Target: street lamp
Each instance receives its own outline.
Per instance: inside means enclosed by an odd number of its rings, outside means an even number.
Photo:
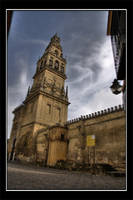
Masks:
[[[120,93],[121,93],[122,89],[122,87],[119,83],[117,79],[114,79],[114,80],[110,88],[111,88],[112,93],[116,94],[116,95]]]

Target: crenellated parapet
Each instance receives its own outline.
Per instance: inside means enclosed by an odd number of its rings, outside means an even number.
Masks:
[[[120,111],[124,110],[124,108],[123,104],[121,105],[120,105],[109,108],[99,111],[86,115],[82,116],[82,115],[78,118],[73,119],[68,121],[65,123],[66,125],[81,121],[81,120],[85,120],[95,118],[100,116],[104,116],[104,115]]]

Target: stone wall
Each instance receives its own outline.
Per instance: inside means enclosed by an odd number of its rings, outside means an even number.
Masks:
[[[16,154],[16,158],[25,161],[38,163],[44,166],[47,165],[52,166],[56,165],[57,161],[62,160],[69,163],[81,164],[87,164],[87,165],[95,163],[98,164],[108,164],[115,167],[125,167],[126,155],[126,126],[125,113],[122,106],[118,106],[113,108],[102,111],[98,111],[97,113],[93,113],[67,122],[63,125],[57,124],[52,126],[44,127],[38,124],[31,125],[21,128],[20,134],[17,138],[16,143],[16,148],[15,150]],[[95,135],[96,140],[95,143],[95,148],[87,146],[87,135]]]
[[[95,113],[93,113],[90,115],[85,116],[81,116],[80,118],[70,121],[67,122],[68,132],[69,145],[68,148],[68,160],[78,163],[93,163],[94,161],[94,156],[95,158],[95,162],[103,164],[104,163],[109,164],[115,166],[120,166],[118,165],[124,166],[125,162],[126,146],[126,133],[125,114],[123,110],[123,107],[119,106],[112,109],[107,110]],[[95,135],[96,141],[95,149],[91,147],[87,147],[86,138],[87,140],[87,135]]]
[[[48,150],[48,138],[46,133],[44,134],[45,133],[42,133],[38,134],[38,135],[36,139],[35,159],[36,163],[38,163],[44,166],[47,164]]]
[[[37,110],[36,117],[36,121],[40,123],[44,123],[49,125],[51,126],[56,124],[57,123],[61,123],[62,125],[65,121],[66,123],[67,117],[67,105],[66,105],[63,103],[49,97],[43,96],[45,95],[41,95],[40,94],[39,99]]]

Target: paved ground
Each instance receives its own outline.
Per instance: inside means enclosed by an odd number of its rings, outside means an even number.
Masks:
[[[7,185],[7,190],[126,190],[125,185],[126,185],[125,181],[125,177],[115,177],[100,175],[92,175],[87,172],[72,172],[64,170],[60,170],[49,168],[44,168],[33,166],[16,163],[12,162],[11,162],[9,163],[8,164]]]

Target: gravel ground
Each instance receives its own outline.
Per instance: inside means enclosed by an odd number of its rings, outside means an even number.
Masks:
[[[87,172],[81,172],[61,170],[49,168],[37,167],[36,166],[20,164],[21,163],[10,162],[9,164],[8,162],[7,183],[7,190],[125,190],[126,188],[126,178],[124,177],[113,177],[105,175],[94,175],[90,174]]]

